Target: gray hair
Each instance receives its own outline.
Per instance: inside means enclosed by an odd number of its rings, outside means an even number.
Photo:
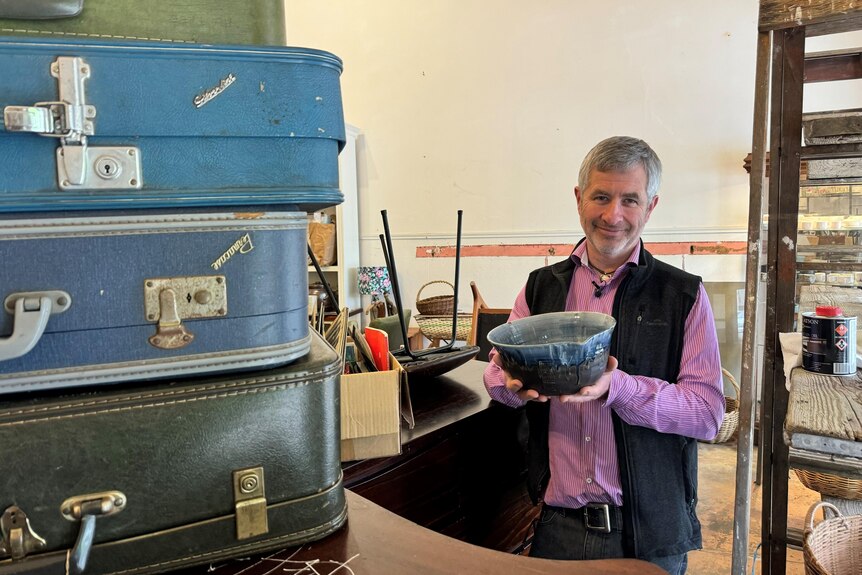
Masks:
[[[585,190],[589,184],[589,176],[593,169],[603,172],[618,172],[627,171],[639,164],[644,168],[646,175],[646,190],[649,202],[653,199],[657,193],[660,184],[662,167],[660,159],[649,145],[642,140],[636,138],[624,136],[614,136],[601,141],[587,154],[580,167],[578,183],[580,189]]]

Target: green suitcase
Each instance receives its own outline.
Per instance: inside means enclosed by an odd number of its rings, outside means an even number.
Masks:
[[[268,45],[285,45],[284,4],[281,0],[84,0],[82,9],[77,16],[46,19],[14,19],[7,16],[31,13],[37,9],[32,0],[6,0],[0,4],[0,35],[23,35],[44,37],[99,38],[111,40],[150,40],[167,42]],[[61,13],[60,7],[54,10],[45,6],[46,15],[53,16],[47,12]]]
[[[311,353],[289,366],[268,370],[182,380],[168,385],[96,388],[71,394],[50,393],[3,397],[0,411],[0,573],[131,575],[167,571],[309,542],[321,538],[339,528],[347,519],[340,461],[340,390],[341,357],[314,331]]]

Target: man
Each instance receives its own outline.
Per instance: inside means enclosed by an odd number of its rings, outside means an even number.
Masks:
[[[639,238],[657,202],[662,163],[644,141],[628,137],[612,137],[597,144],[583,160],[575,193],[580,220],[585,236],[567,260],[533,271],[514,304],[509,321],[536,314],[560,311],[595,311],[613,315],[616,321],[606,373],[594,384],[571,396],[547,397],[522,388],[522,383],[504,371],[494,350],[484,376],[485,385],[492,398],[513,407],[525,406],[530,427],[528,487],[534,501],[543,500],[543,509],[534,534],[530,555],[556,559],[591,559],[633,557],[653,562],[673,575],[685,574],[688,550],[702,548],[700,525],[695,513],[697,498],[697,440],[714,438],[725,413],[720,360],[712,311],[701,279],[653,258]]]

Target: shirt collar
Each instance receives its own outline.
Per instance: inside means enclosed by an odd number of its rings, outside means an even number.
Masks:
[[[575,247],[570,257],[576,265],[588,266],[587,241],[580,241]],[[638,265],[642,243],[638,242],[626,261],[621,267],[630,268]]]

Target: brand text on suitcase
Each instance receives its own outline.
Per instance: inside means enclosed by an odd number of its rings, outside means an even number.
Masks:
[[[210,265],[214,270],[218,270],[236,253],[245,254],[255,249],[250,237],[250,234],[247,233],[238,240],[214,262]]]
[[[218,86],[212,88],[196,96],[193,101],[196,108],[200,108],[201,107],[219,95],[228,87],[236,81],[236,78],[232,72],[229,75],[221,80]]]

